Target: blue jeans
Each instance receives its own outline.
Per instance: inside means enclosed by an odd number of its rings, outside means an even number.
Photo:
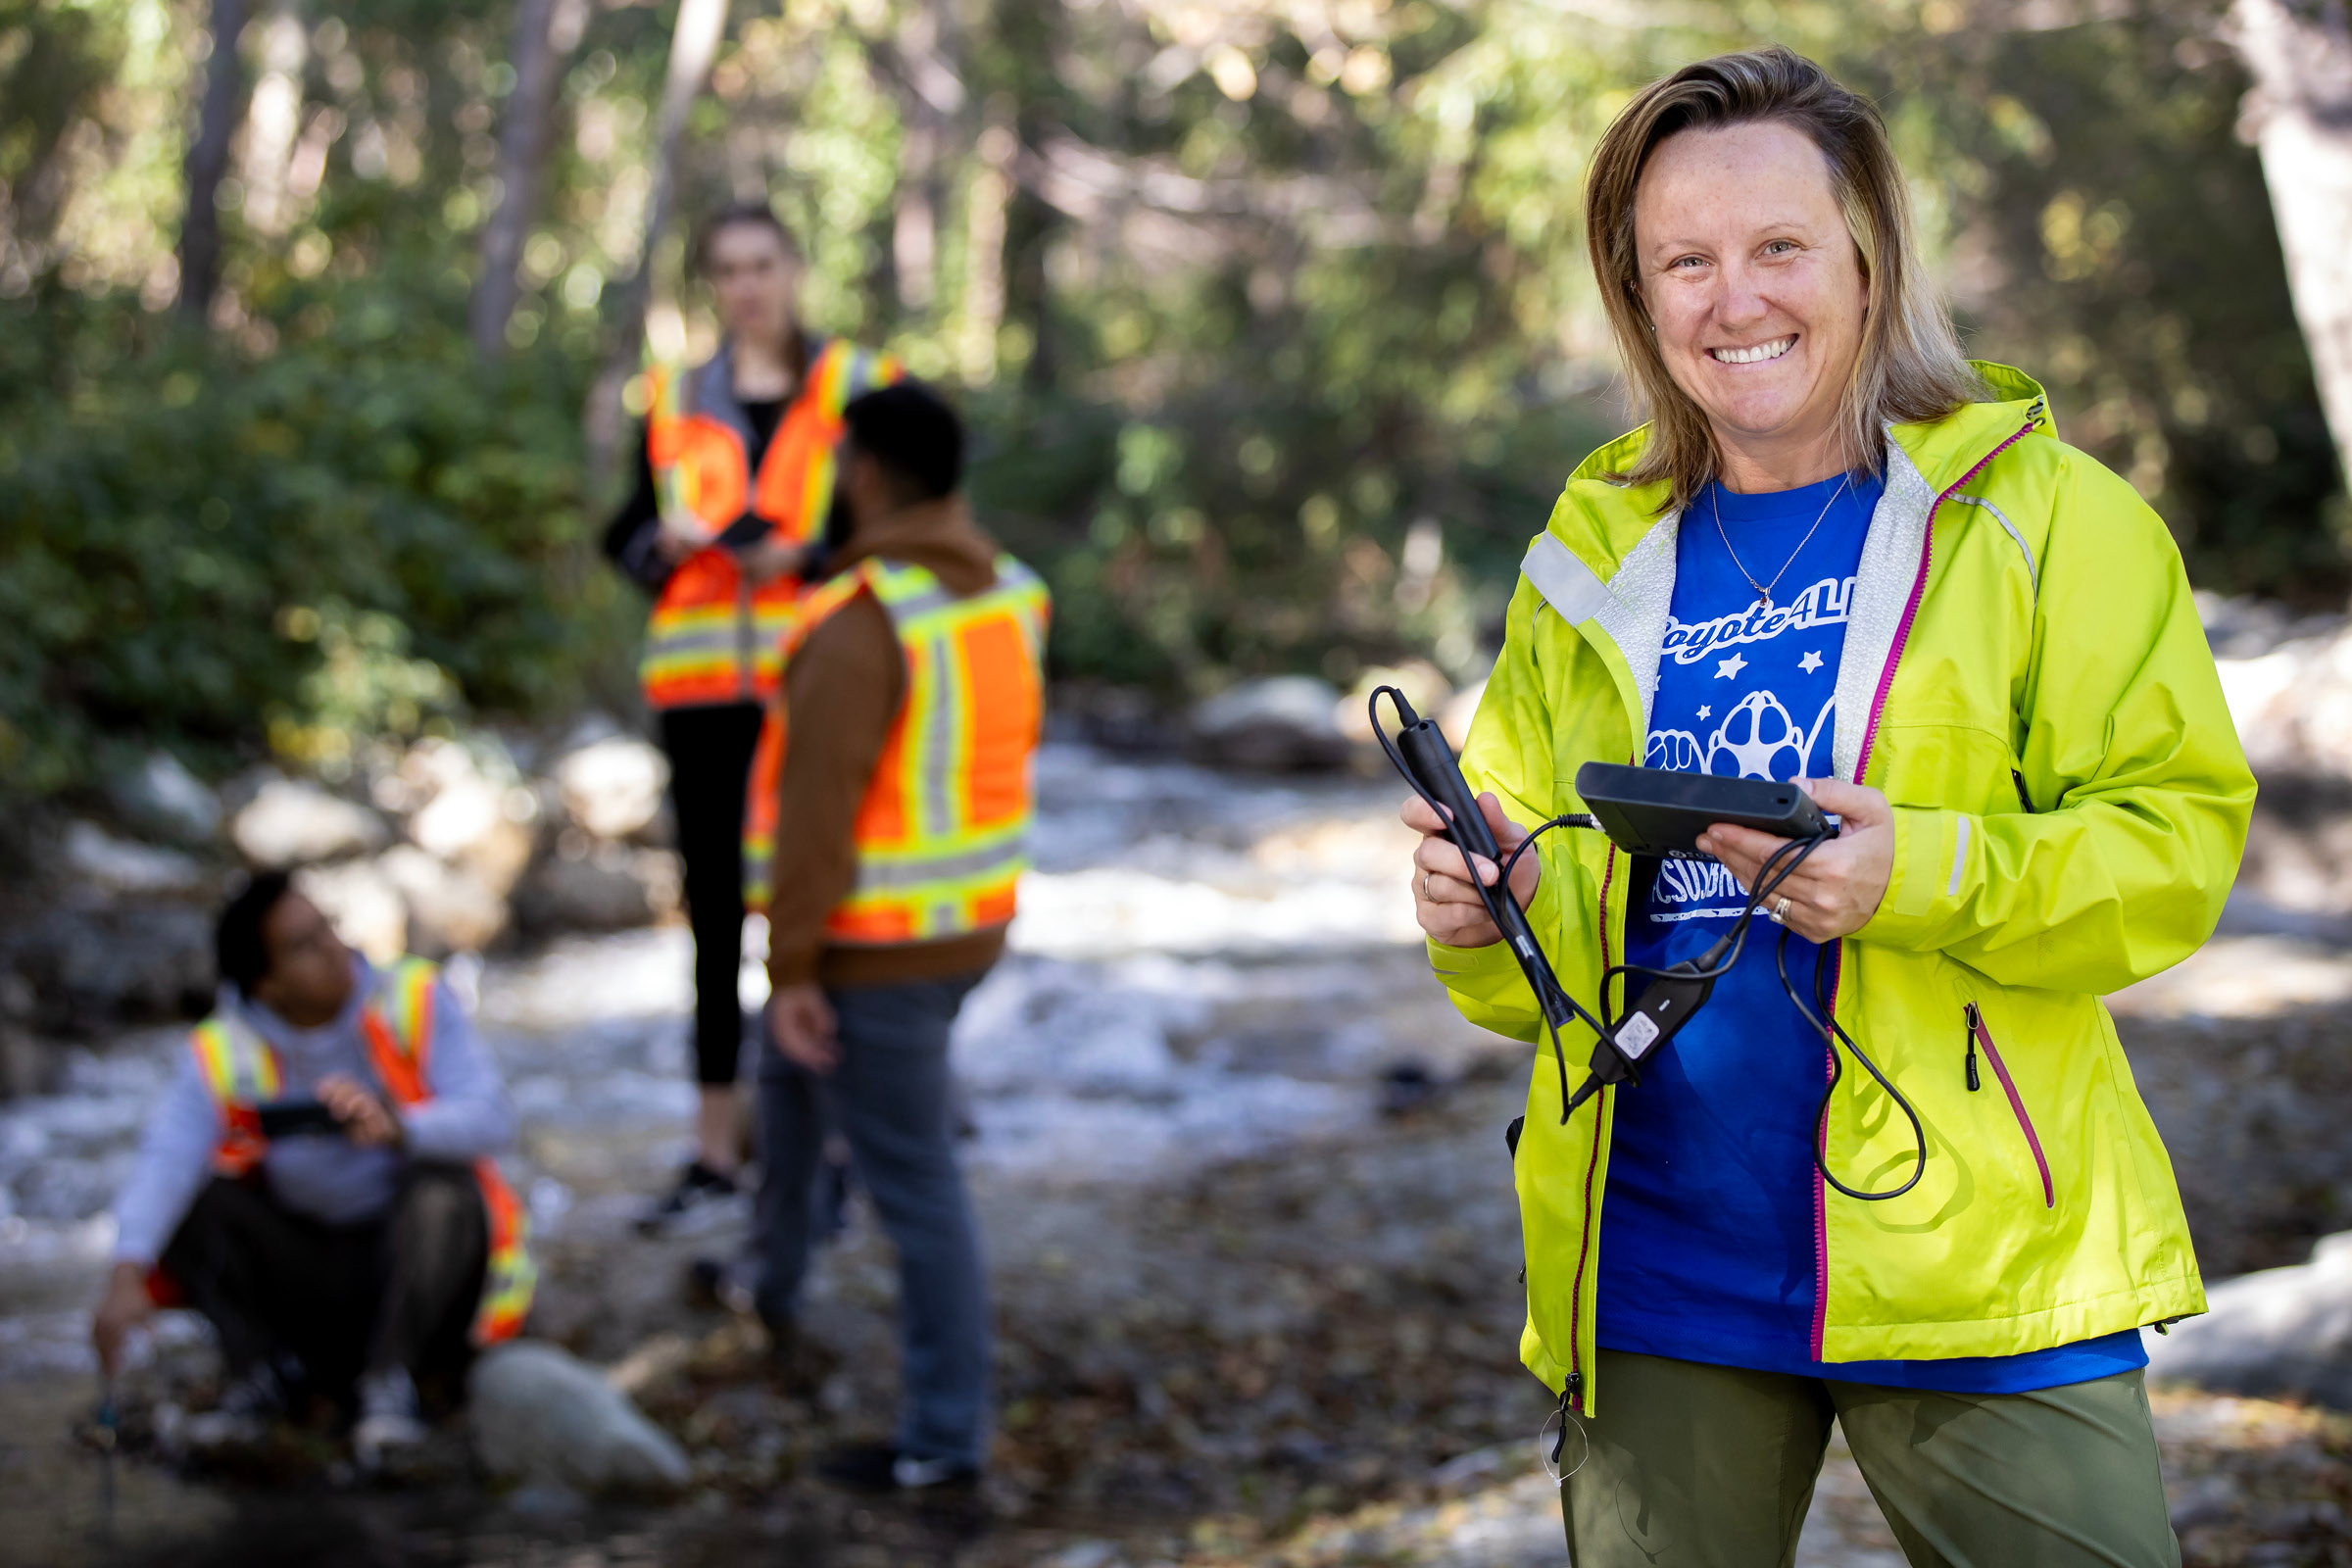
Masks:
[[[948,1036],[956,1011],[980,974],[948,979],[827,991],[836,1014],[841,1062],[822,1079],[764,1045],[758,1074],[762,1176],[752,1242],[754,1294],[761,1316],[773,1325],[791,1321],[811,1251],[812,1189],[828,1128],[837,1126],[848,1139],[854,1167],[900,1257],[902,1357],[906,1388],[896,1444],[903,1453],[980,1465],[991,1428],[990,1309],[977,1227],[955,1152]]]

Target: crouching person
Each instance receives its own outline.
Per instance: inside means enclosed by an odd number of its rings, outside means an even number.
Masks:
[[[255,1431],[301,1395],[356,1396],[355,1452],[369,1467],[425,1437],[417,1385],[455,1397],[473,1349],[518,1332],[533,1291],[521,1209],[490,1158],[513,1143],[514,1125],[499,1074],[435,965],[415,957],[379,970],[349,950],[284,872],[260,873],[224,907],[216,932],[220,988],[216,1012],[194,1030],[174,1080],[150,1118],[132,1172],[117,1202],[115,1265],[92,1330],[101,1364],[112,1375],[129,1332],[162,1303],[193,1306],[216,1328],[228,1375],[218,1422],[223,1436]]]
[[[788,1338],[810,1249],[811,1186],[829,1127],[845,1133],[855,1168],[899,1254],[905,1401],[893,1443],[838,1450],[820,1468],[834,1481],[893,1492],[968,1482],[978,1475],[989,1431],[989,1302],[976,1227],[955,1154],[948,1036],[962,1000],[1003,952],[1031,818],[1031,761],[1040,729],[1047,589],[974,526],[957,496],[963,434],[954,413],[927,389],[906,381],[850,402],[839,497],[851,526],[831,578],[810,590],[756,762],[747,829],[747,884],[765,901],[770,924],[768,1050],[759,1072],[761,1165],[750,1294],[772,1330]]]

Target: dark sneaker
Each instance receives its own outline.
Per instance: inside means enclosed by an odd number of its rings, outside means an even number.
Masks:
[[[698,1159],[685,1167],[672,1191],[658,1201],[637,1223],[642,1235],[689,1234],[708,1227],[710,1222],[740,1208],[741,1190],[732,1176],[710,1169]]]
[[[878,1494],[950,1491],[973,1487],[980,1475],[976,1467],[963,1461],[917,1456],[886,1444],[850,1445],[832,1450],[818,1463],[818,1475],[835,1484],[858,1492]]]

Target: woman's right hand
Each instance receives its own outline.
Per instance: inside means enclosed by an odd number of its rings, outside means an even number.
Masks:
[[[1487,914],[1476,890],[1465,873],[1464,853],[1443,836],[1445,822],[1434,808],[1417,795],[1407,799],[1399,814],[1404,824],[1423,836],[1414,854],[1413,890],[1417,922],[1431,939],[1446,947],[1480,948],[1499,940],[1500,932]],[[1506,817],[1494,794],[1480,794],[1479,806],[1501,853],[1507,858],[1528,836],[1526,828]],[[1511,875],[1511,894],[1523,907],[1532,900],[1541,879],[1540,856],[1532,853],[1521,857]],[[1473,855],[1468,859],[1481,883],[1492,888],[1499,869],[1494,861]]]

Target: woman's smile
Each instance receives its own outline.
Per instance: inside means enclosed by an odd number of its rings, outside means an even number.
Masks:
[[[1736,366],[1766,363],[1778,360],[1794,347],[1798,337],[1792,334],[1768,340],[1750,347],[1712,347],[1705,352],[1720,364]]]

